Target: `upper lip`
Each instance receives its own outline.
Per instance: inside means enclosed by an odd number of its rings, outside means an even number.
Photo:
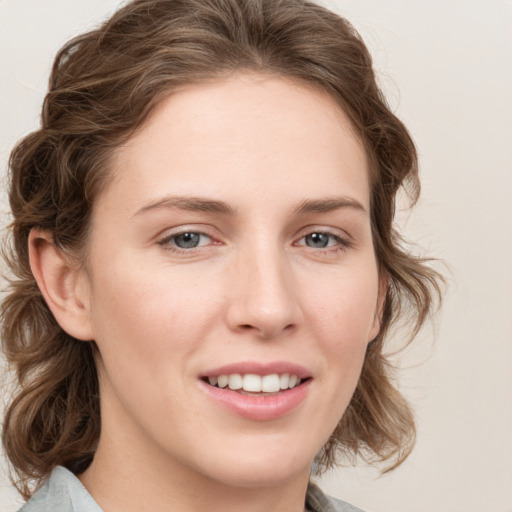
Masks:
[[[262,376],[274,374],[284,374],[286,373],[294,375],[301,379],[305,379],[312,376],[310,371],[302,365],[284,361],[280,361],[265,363],[253,361],[247,361],[243,362],[237,362],[228,364],[203,372],[199,378],[212,377],[217,377],[221,375],[239,374],[243,375],[248,374],[254,374]]]

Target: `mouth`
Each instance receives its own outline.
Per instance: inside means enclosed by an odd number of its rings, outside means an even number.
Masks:
[[[296,388],[311,378],[299,378],[296,374],[284,373],[275,373],[264,375],[260,375],[252,373],[243,374],[237,373],[223,374],[203,377],[202,380],[210,386],[221,389],[228,389],[243,395],[254,396],[274,396],[278,394]]]
[[[307,369],[301,366],[285,362],[281,363],[260,364],[255,362],[247,362],[228,365],[202,374],[199,378],[200,385],[207,397],[224,410],[239,417],[253,421],[265,421],[276,420],[301,409],[310,392],[313,376]]]

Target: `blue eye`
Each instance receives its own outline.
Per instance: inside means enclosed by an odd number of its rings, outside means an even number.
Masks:
[[[159,242],[162,245],[169,245],[176,248],[184,250],[189,249],[193,249],[201,246],[206,245],[211,242],[211,238],[207,235],[197,232],[185,232],[169,236]]]
[[[321,232],[313,232],[303,237],[304,243],[308,247],[321,249],[327,247],[341,244],[342,240],[338,237],[329,233]]]
[[[176,246],[184,249],[189,248],[194,248],[198,246],[200,242],[201,235],[197,233],[187,232],[173,237],[173,240]]]

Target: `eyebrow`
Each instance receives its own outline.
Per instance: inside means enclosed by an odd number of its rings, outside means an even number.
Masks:
[[[340,209],[347,208],[356,210],[366,214],[368,213],[363,205],[358,201],[352,198],[346,197],[329,197],[320,199],[306,200],[300,203],[295,209],[295,213],[299,214],[316,213],[325,213]]]
[[[146,204],[135,212],[134,217],[152,210],[164,208],[175,208],[192,211],[198,211],[212,213],[217,213],[229,215],[234,215],[237,211],[226,202],[199,197],[187,196],[167,196]]]
[[[165,208],[176,208],[191,211],[197,211],[211,213],[218,213],[233,216],[238,212],[235,208],[223,201],[191,196],[167,196],[151,202],[141,207],[135,212],[134,217],[153,210]],[[352,198],[346,197],[329,197],[327,198],[305,200],[299,203],[294,210],[294,214],[325,213],[344,208],[348,208],[367,213],[363,205],[358,201]]]

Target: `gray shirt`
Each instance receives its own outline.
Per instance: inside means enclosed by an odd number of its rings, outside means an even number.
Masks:
[[[32,499],[21,508],[19,512],[102,512],[102,510],[75,475],[63,467],[56,467],[47,482],[33,495]],[[306,505],[307,510],[313,512],[364,512],[359,509],[342,501],[329,497],[322,492],[314,483],[310,483],[307,490]]]

